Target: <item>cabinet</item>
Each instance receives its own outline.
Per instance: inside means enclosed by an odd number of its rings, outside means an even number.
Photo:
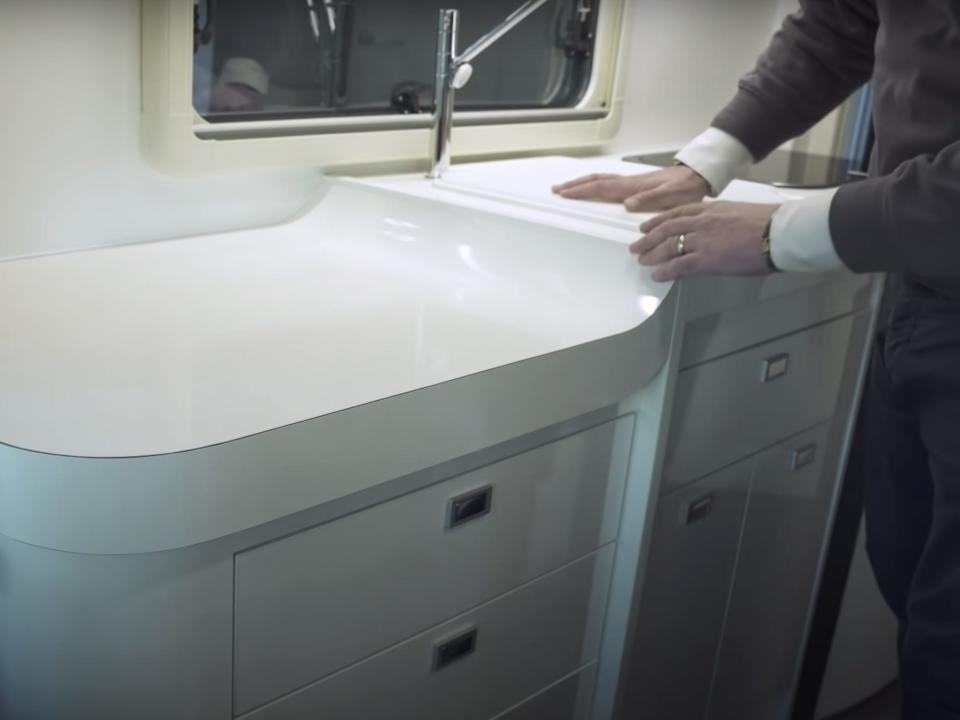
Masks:
[[[756,460],[735,577],[733,582],[708,718],[750,718],[787,720],[790,716],[793,686],[801,657],[807,620],[811,605],[831,498],[831,477],[823,472],[825,460],[831,454],[829,424],[765,451]]]
[[[840,395],[844,364],[850,344],[854,318],[848,317],[800,333],[771,341],[683,371],[678,376],[674,407],[674,418],[669,436],[664,479],[665,490],[673,489],[725,465],[757,452],[783,439],[827,420],[835,413]]]
[[[623,715],[634,720],[681,720],[704,717],[722,632],[730,586],[734,574],[753,466],[753,461],[744,461],[662,498],[657,513],[636,633],[631,671],[624,688],[631,712]]]
[[[864,311],[687,367],[679,375],[650,552],[621,699],[619,718],[661,720],[785,720],[789,718],[828,529],[852,399],[857,387],[870,315]]]
[[[383,718],[393,720],[489,720],[553,683],[595,662],[599,648],[613,557],[613,545],[384,651],[356,665],[242,717],[251,720],[300,720],[313,717],[328,720],[351,720]]]
[[[290,694],[313,697],[304,708],[328,711],[344,699],[334,691],[340,681],[317,683],[466,610],[477,607],[616,541],[634,424],[633,415],[598,426],[329,523],[240,553],[236,558],[235,709],[241,715]],[[578,663],[564,665],[512,700],[514,704],[580,667]],[[576,624],[566,618],[557,626],[581,643]],[[544,617],[554,610],[554,601],[537,592]],[[489,632],[478,641],[478,657],[489,657]],[[289,717],[265,709],[256,718]],[[503,648],[509,657],[521,657],[516,650]],[[551,666],[538,656],[539,667]],[[308,686],[320,689],[294,693]],[[544,643],[538,635],[531,642]],[[355,717],[387,717],[375,714]]]

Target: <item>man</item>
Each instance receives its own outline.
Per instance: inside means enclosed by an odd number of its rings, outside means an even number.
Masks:
[[[591,176],[555,188],[564,197],[618,200],[634,211],[669,210],[647,222],[631,251],[663,281],[704,273],[749,274],[840,270],[896,273],[890,314],[885,313],[872,367],[866,406],[868,548],[883,595],[900,620],[904,718],[960,718],[960,0],[801,0],[802,10],[788,19],[754,70],[741,81],[737,96],[716,118],[711,128],[678,154],[678,166],[635,177]],[[762,158],[786,140],[803,133],[868,80],[873,83],[876,144],[870,178],[815,198],[779,205],[699,202],[721,191],[742,165]]]

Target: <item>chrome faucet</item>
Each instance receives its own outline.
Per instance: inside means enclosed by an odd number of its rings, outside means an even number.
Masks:
[[[498,26],[479,39],[462,54],[458,54],[459,10],[447,9],[440,10],[434,93],[434,119],[431,138],[431,156],[432,166],[428,178],[440,179],[450,167],[452,126],[456,91],[466,86],[473,74],[472,61],[550,0],[527,0]]]

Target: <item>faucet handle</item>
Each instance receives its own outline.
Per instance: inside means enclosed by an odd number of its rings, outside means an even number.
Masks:
[[[474,70],[473,66],[469,63],[464,63],[459,65],[458,65],[450,81],[451,87],[456,90],[463,89],[469,82],[472,77]]]

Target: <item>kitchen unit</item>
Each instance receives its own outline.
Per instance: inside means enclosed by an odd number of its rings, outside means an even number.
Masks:
[[[383,106],[403,99],[404,116],[368,114],[364,96],[338,96],[344,64],[324,65],[323,106],[242,115],[202,110],[193,92],[201,56],[215,54],[196,30],[215,4],[185,0],[92,0],[82,4],[7,3],[0,11],[2,68],[29,73],[30,82],[13,82],[1,148],[14,178],[0,200],[0,715],[16,720],[365,718],[571,720],[647,717],[785,717],[791,702],[875,307],[876,282],[843,274],[655,284],[625,251],[643,218],[615,205],[563,201],[549,193],[551,183],[589,172],[639,172],[618,158],[674,146],[702,123],[700,113],[768,35],[773,22],[751,2],[559,2],[520,45],[538,73],[478,70],[454,130],[455,165],[436,183],[424,177],[430,113],[414,113],[415,90],[376,97]],[[630,60],[680,24],[714,60],[694,107],[679,90],[652,122],[640,99],[666,80],[643,74],[678,70]],[[396,39],[408,21],[388,2],[355,39],[357,58],[393,81],[389,54],[423,49]],[[348,4],[314,3],[299,30],[333,34]],[[777,203],[799,195],[750,183],[734,183],[723,198]],[[720,54],[716,19],[720,15],[751,40]],[[531,77],[553,82],[561,65],[568,81],[545,101]],[[502,107],[501,85],[522,108]],[[302,99],[290,82],[274,92]],[[562,27],[564,46],[544,31]]]

